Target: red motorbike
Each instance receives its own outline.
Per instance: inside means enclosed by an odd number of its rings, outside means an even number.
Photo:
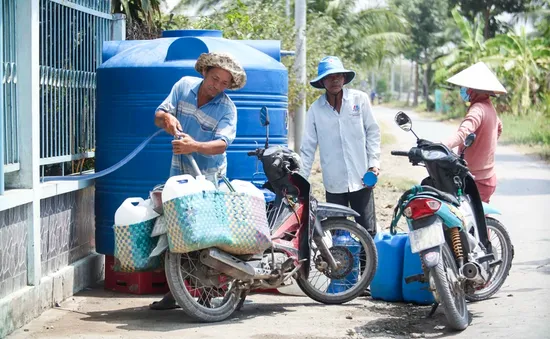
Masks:
[[[248,156],[255,156],[261,162],[267,180],[263,186],[270,229],[272,236],[272,246],[264,252],[255,255],[235,256],[214,247],[185,254],[166,252],[166,273],[170,288],[178,304],[190,317],[207,322],[221,321],[227,318],[236,310],[242,307],[247,295],[254,289],[272,289],[288,285],[293,279],[305,294],[316,301],[327,304],[339,304],[347,302],[359,296],[372,281],[377,265],[377,253],[372,237],[355,222],[347,218],[359,215],[350,208],[334,204],[318,202],[312,195],[310,182],[300,175],[300,158],[296,153],[284,146],[270,146],[267,132],[265,147],[249,152]],[[268,132],[269,118],[267,108],[262,107],[260,117],[261,122]]]

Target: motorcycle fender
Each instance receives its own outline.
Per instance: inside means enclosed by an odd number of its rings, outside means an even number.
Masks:
[[[317,216],[321,220],[332,217],[348,217],[352,216],[356,217],[361,216],[357,212],[352,209],[348,207],[336,204],[330,203],[318,203]]]
[[[436,266],[439,262],[441,259],[441,248],[442,247],[438,246],[433,248],[420,252],[420,256],[426,268],[432,268]]]
[[[161,254],[167,250],[169,246],[168,243],[167,236],[166,234],[162,234],[159,238],[156,246],[153,250],[149,256],[149,258],[152,258]]]
[[[496,214],[500,215],[501,213],[500,211],[488,204],[482,201],[483,209],[485,216],[492,214]]]

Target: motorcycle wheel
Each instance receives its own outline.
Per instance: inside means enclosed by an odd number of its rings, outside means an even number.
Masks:
[[[202,283],[197,280],[196,273],[194,274],[194,270],[202,265],[197,257],[197,262],[192,262],[192,253],[188,254],[171,253],[167,250],[165,264],[165,271],[170,290],[174,297],[177,303],[188,316],[196,320],[203,322],[217,322],[225,320],[235,312],[240,300],[240,295],[231,288],[225,290],[226,295],[219,299],[223,289],[203,286],[197,286]],[[192,289],[187,287],[192,285]]]
[[[438,264],[434,267],[430,269],[429,274],[430,280],[435,286],[438,301],[442,303],[444,307],[446,317],[450,327],[455,330],[463,330],[467,328],[469,324],[469,316],[465,297],[465,293],[463,289],[459,284],[458,280],[459,272],[453,255],[448,245],[444,243],[441,248],[441,258]]]
[[[495,253],[496,260],[501,259],[502,263],[499,265],[492,268],[491,277],[487,283],[481,288],[476,290],[472,293],[466,294],[466,299],[469,301],[478,301],[485,300],[497,293],[504,283],[509,274],[511,268],[514,255],[514,249],[509,235],[504,225],[494,218],[486,218],[487,228],[488,228],[489,240],[491,241],[493,253]],[[499,241],[499,246],[495,246],[494,239],[496,235]],[[500,248],[501,253],[497,253]]]
[[[327,291],[330,285],[327,285],[325,291],[321,291],[313,282],[314,278],[310,275],[307,279],[301,275],[296,279],[298,286],[307,296],[316,301],[326,304],[341,304],[352,300],[359,296],[371,282],[375,274],[378,260],[377,251],[373,239],[364,228],[354,222],[344,218],[340,219],[328,219],[321,222],[321,226],[324,234],[330,234],[330,231],[337,230],[343,230],[348,232],[361,244],[365,254],[365,260],[360,279],[354,286],[340,293],[328,293]],[[314,259],[310,257],[310,262],[315,268]],[[328,275],[317,272],[322,275],[326,279]],[[331,282],[330,277],[327,281]]]

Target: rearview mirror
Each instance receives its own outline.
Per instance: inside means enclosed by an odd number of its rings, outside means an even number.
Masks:
[[[263,106],[260,110],[260,120],[261,124],[263,127],[268,126],[270,122],[269,119],[269,115],[268,110],[266,106]]]
[[[395,117],[395,121],[398,126],[403,130],[407,132],[411,131],[412,126],[412,122],[408,115],[401,111],[400,110]]]
[[[474,142],[476,137],[476,134],[474,133],[470,133],[466,138],[464,142],[464,145],[466,148],[471,146]]]

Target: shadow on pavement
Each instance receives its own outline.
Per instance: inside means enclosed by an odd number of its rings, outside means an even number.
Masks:
[[[385,336],[390,336],[394,338],[408,338],[420,337],[439,338],[456,335],[457,332],[449,329],[446,320],[443,307],[441,305],[432,317],[427,318],[432,306],[419,306],[410,304],[398,303],[389,303],[382,301],[373,300],[372,305],[366,306],[370,312],[385,315],[385,317],[373,320],[360,327],[355,328],[356,332],[363,337],[370,338]],[[473,318],[479,317],[479,312],[473,313],[469,312],[471,324]]]

